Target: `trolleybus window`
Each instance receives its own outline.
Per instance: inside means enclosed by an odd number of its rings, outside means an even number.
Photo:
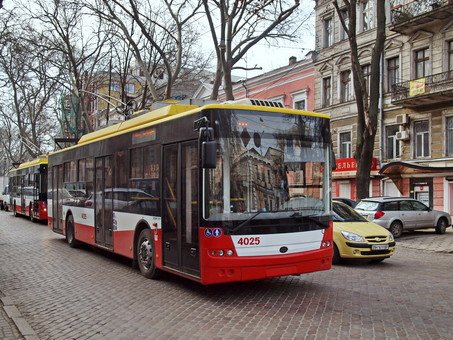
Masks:
[[[297,216],[303,217],[324,215],[329,212],[329,171],[323,169],[329,169],[329,133],[327,120],[316,116],[308,116],[259,112],[239,111],[231,111],[230,115],[217,115],[214,122],[218,144],[217,168],[207,170],[206,183],[206,200],[205,219],[215,221],[239,221],[287,218]],[[239,224],[232,223],[233,229]]]

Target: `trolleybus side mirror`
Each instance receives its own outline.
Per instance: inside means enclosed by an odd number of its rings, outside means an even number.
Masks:
[[[210,168],[212,169],[216,168],[217,156],[217,144],[214,139],[214,129],[211,127],[209,127],[209,121],[206,117],[202,117],[194,122],[194,131],[199,131],[199,141],[201,145],[201,158],[202,168]]]
[[[202,143],[202,167],[204,168],[208,168],[212,169],[216,168],[216,163],[217,159],[216,155],[217,151],[217,143],[214,141],[205,141],[203,142]]]
[[[336,170],[336,158],[335,153],[333,149],[331,149],[331,169],[332,171]]]

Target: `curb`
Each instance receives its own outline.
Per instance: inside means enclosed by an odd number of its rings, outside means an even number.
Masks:
[[[0,299],[2,303],[2,307],[5,312],[9,318],[13,321],[17,328],[20,334],[27,340],[40,340],[36,333],[21,314],[18,308],[16,307],[11,298],[5,296]]]

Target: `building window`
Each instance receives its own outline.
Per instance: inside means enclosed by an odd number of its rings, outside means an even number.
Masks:
[[[112,81],[110,84],[110,90],[114,92],[119,92],[120,86],[119,87],[119,82],[115,81]]]
[[[369,95],[370,94],[371,78],[371,65],[367,64],[369,65],[364,65],[362,68],[363,74],[365,81],[366,91]]]
[[[351,133],[350,131],[348,132],[344,132],[339,134],[340,154],[340,158],[351,158],[352,156],[352,148],[351,137]]]
[[[395,84],[396,84],[400,81],[399,70],[399,57],[395,57],[387,60],[387,81],[388,91],[392,91]]]
[[[415,158],[424,157],[429,157],[430,153],[430,147],[429,124],[429,120],[424,120],[422,121],[418,121],[414,123],[414,131],[415,141],[414,139],[415,147]]]
[[[387,154],[386,155],[387,159],[395,159],[399,158],[401,154],[400,151],[400,141],[396,139],[396,134],[399,130],[399,125],[392,125],[386,127],[386,150]]]
[[[449,41],[451,42],[448,42],[448,69],[449,71],[453,71],[453,41]]]
[[[323,78],[323,82],[322,103],[322,107],[326,107],[331,105],[331,77],[325,77],[327,78]]]
[[[306,110],[306,104],[305,100],[301,100],[294,103],[294,108],[298,110]]]
[[[448,117],[447,120],[447,127],[446,131],[447,135],[447,156],[453,156],[453,117]]]
[[[346,27],[348,27],[349,23],[349,14],[347,10],[342,10],[341,13],[341,15],[344,21]],[[348,37],[346,31],[340,21],[340,39],[343,40],[348,39]]]
[[[299,110],[307,110],[307,104],[306,106],[307,96],[307,89],[304,89],[304,90],[296,92],[291,94],[292,96],[293,108]]]
[[[351,72],[349,69],[348,71],[344,71],[340,73],[340,96],[341,102],[346,102],[351,100],[352,98],[352,87],[351,76]]]
[[[374,28],[374,4],[373,0],[368,0],[370,1],[366,1],[362,2],[362,25],[363,31],[367,31]]]
[[[332,45],[333,41],[333,39],[332,18],[325,18],[323,22],[323,30],[324,44],[324,48],[326,48]]]
[[[415,78],[417,79],[422,78],[429,75],[429,50],[428,48],[416,51],[415,52]]]
[[[125,93],[131,93],[131,94],[135,93],[135,84],[131,83],[126,83],[125,86],[124,91],[125,89]]]

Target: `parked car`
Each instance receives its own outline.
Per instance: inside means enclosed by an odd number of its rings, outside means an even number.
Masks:
[[[386,229],[366,219],[349,206],[339,201],[333,201],[332,205],[333,213],[333,231],[334,247],[333,264],[337,264],[343,259],[369,259],[375,262],[380,262],[394,254],[395,246],[394,236]]]
[[[355,208],[358,212],[369,220],[374,222],[387,229],[397,238],[401,236],[403,230],[412,230],[430,228],[435,228],[437,234],[441,234],[445,233],[447,227],[451,226],[451,218],[449,214],[445,212],[432,209],[416,199],[404,197],[376,197],[361,200]]]
[[[357,202],[349,198],[333,198],[333,200],[341,202],[348,205],[349,206],[353,208],[357,205]]]

